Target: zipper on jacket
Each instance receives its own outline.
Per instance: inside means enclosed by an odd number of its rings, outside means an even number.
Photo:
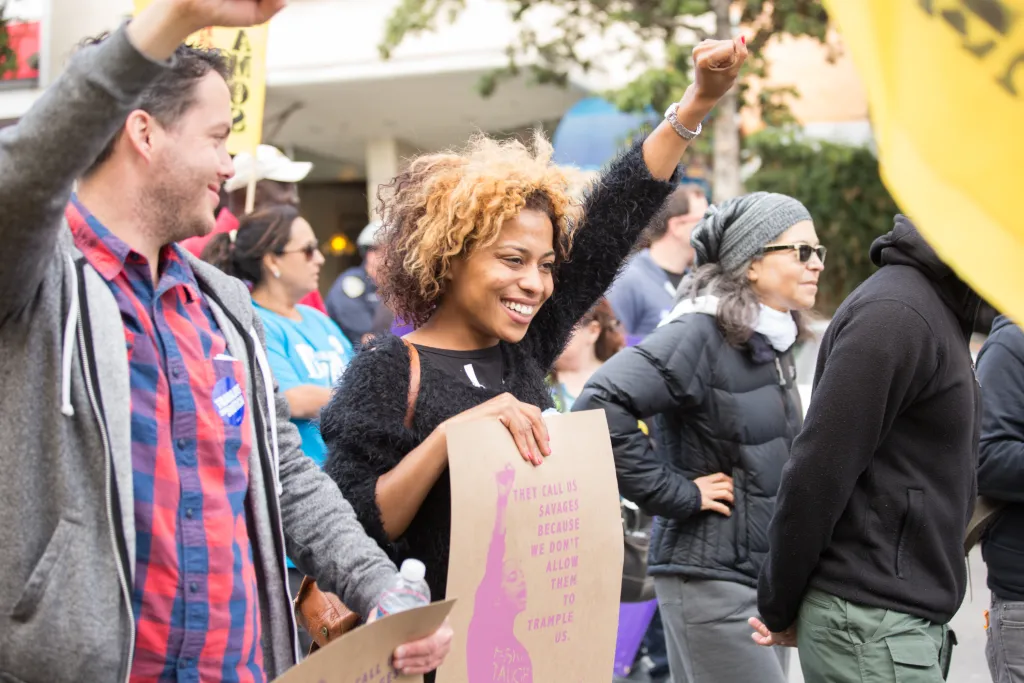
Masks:
[[[272,454],[266,441],[267,426],[264,422],[262,413],[259,409],[259,393],[256,386],[256,381],[261,381],[262,374],[258,374],[255,343],[236,316],[229,310],[215,293],[200,282],[200,291],[214,302],[240,335],[248,356],[250,377],[252,383],[251,390],[256,409],[252,411],[256,436],[256,445],[265,482],[269,482],[266,486],[268,494],[267,504],[275,532],[277,563],[282,572],[286,594],[290,598],[286,557],[286,543],[284,538],[283,523],[275,476],[275,468],[272,462]],[[294,664],[300,663],[301,655],[299,651],[298,630],[293,607],[289,605],[288,613],[291,635]],[[268,419],[276,419],[276,415],[268,415]],[[270,405],[265,407],[269,414]],[[280,670],[281,665],[275,662]]]
[[[263,446],[262,451],[265,455],[265,461],[270,462],[270,484],[268,498],[268,508],[275,519],[275,527],[279,549],[277,556],[278,566],[283,571],[284,586],[288,599],[292,598],[288,584],[288,574],[286,546],[283,528],[283,516],[280,509],[280,496],[278,488],[280,463],[278,459],[275,467],[272,449],[277,446],[266,444],[267,425],[263,421],[262,415],[258,409],[253,411],[258,440]],[[262,375],[259,371],[254,338],[247,334],[242,334],[249,358],[253,400],[257,408],[259,407],[259,394],[256,383]],[[291,606],[287,611],[292,634],[292,644],[294,664],[301,662],[301,654],[299,650],[298,627],[295,617],[294,610]],[[271,414],[271,407],[268,403],[265,407],[269,419],[276,420],[276,414]],[[229,319],[234,319],[223,305],[218,303]],[[240,328],[238,321],[234,321],[236,328]],[[272,387],[264,387],[272,392]]]
[[[774,360],[778,375],[779,379],[779,385],[785,388],[787,385],[784,374],[779,355],[776,353],[774,357]]]
[[[781,398],[783,405],[786,422],[786,429],[789,434],[791,439],[797,435],[792,432],[792,423],[794,408],[788,392],[790,385],[786,382],[783,367],[780,359],[780,355],[776,352],[775,357],[775,365],[778,373]],[[791,441],[790,447],[793,445]]]
[[[109,522],[109,535],[115,556],[118,578],[129,621],[129,645],[127,665],[124,675],[125,683],[129,683],[134,654],[136,631],[136,626],[132,607],[131,592],[128,585],[128,568],[124,565],[127,560],[118,539],[118,531],[119,518],[115,518],[115,508],[113,494],[116,484],[112,461],[113,457],[103,410],[93,380],[97,374],[93,359],[88,353],[85,328],[88,316],[85,286],[84,257],[77,262],[80,308],[77,329],[80,354],[84,370],[85,386],[92,410],[95,416],[103,445],[105,461],[105,494],[106,510]]]

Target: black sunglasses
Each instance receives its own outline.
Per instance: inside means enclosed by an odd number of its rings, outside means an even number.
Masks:
[[[817,256],[822,265],[824,265],[827,251],[826,247],[822,245],[814,246],[807,244],[787,244],[783,245],[773,245],[767,246],[761,249],[762,254],[779,251],[797,250],[800,263],[807,263],[813,254]]]
[[[319,246],[315,243],[309,243],[302,247],[292,250],[283,250],[279,253],[282,255],[292,253],[303,253],[307,261],[312,261],[316,253],[319,253]]]

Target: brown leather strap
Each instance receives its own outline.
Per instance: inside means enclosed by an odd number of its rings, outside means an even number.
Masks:
[[[311,577],[305,576],[294,600],[295,614],[298,624],[308,632],[313,642],[310,652],[327,645],[331,641],[356,627],[360,618],[345,606],[335,594],[320,590],[315,581]]]
[[[415,406],[420,388],[420,360],[418,352],[414,344],[403,338],[402,340],[405,344],[408,350],[410,366],[409,373],[410,371],[407,405],[407,409],[404,422],[404,426],[408,429],[412,429],[413,421],[415,413]]]

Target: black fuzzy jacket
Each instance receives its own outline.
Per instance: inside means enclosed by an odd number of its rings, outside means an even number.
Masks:
[[[427,356],[421,355],[421,384],[412,431],[404,427],[409,376],[408,353],[402,341],[390,335],[379,338],[358,354],[346,371],[332,399],[322,414],[321,431],[329,452],[325,470],[336,481],[371,537],[398,563],[409,557],[425,561],[432,598],[442,598],[446,591],[450,527],[450,485],[447,471],[436,483],[405,533],[392,543],[385,534],[375,496],[376,480],[393,468],[444,421],[507,391],[519,400],[544,408],[553,405],[544,379],[577,322],[607,289],[642,231],[670,193],[674,184],[655,180],[646,168],[639,143],[614,161],[585,201],[583,222],[576,231],[571,256],[556,272],[554,293],[537,314],[523,340],[517,344],[500,343],[504,359],[505,384],[500,391],[473,387],[433,366]]]
[[[1006,504],[984,538],[982,548],[988,571],[988,585],[991,591],[1004,600],[1024,602],[1024,331],[1007,318],[1000,316],[995,320],[989,337],[978,356],[977,367],[984,407],[980,447],[978,486],[980,494]]]
[[[816,366],[815,385],[803,430],[795,441],[783,475],[770,532],[770,553],[760,575],[758,605],[765,623],[772,631],[782,631],[794,622],[808,585],[858,604],[910,614],[937,623],[947,623],[962,602],[966,585],[964,538],[976,494],[976,473],[981,406],[968,341],[981,299],[944,264],[910,222],[898,215],[894,230],[874,242],[870,257],[881,267],[847,298],[835,315],[823,339]]]
[[[649,552],[649,574],[737,582],[754,588],[768,546],[767,535],[783,465],[803,420],[791,351],[779,354],[757,333],[744,348],[732,348],[719,330],[714,316],[691,312],[659,328],[639,344],[614,356],[595,373],[574,405],[574,410],[605,409],[610,428],[620,493],[656,517]],[[723,471],[733,477],[735,500],[731,517],[701,509],[701,495],[693,479]],[[637,420],[653,416],[660,441],[656,457],[650,440],[638,429]]]

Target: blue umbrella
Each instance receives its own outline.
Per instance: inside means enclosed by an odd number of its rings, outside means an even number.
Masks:
[[[654,127],[660,119],[651,107],[645,113],[623,113],[611,103],[599,97],[590,97],[578,102],[566,112],[553,135],[554,163],[574,166],[584,170],[598,170],[614,158],[636,133],[646,126]]]
[[[645,128],[652,129],[660,123],[661,117],[650,106],[642,113],[624,113],[608,101],[598,97],[582,99],[566,112],[555,131],[552,142],[554,149],[554,163],[573,166],[585,171],[600,170],[620,152],[638,132]],[[710,189],[706,180],[688,176],[684,165],[680,182],[697,184],[710,196]]]

